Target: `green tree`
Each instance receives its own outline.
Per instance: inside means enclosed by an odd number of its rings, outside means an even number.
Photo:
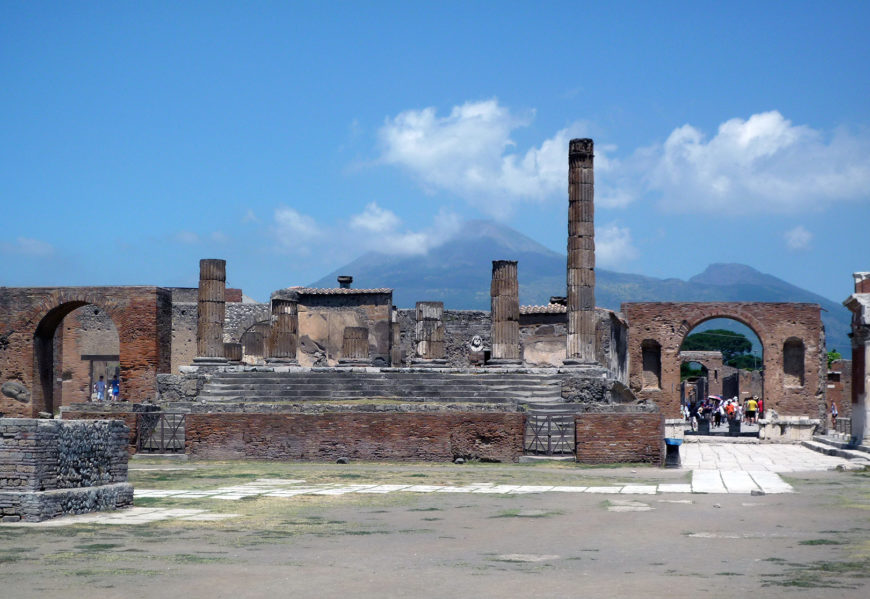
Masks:
[[[830,369],[833,361],[842,359],[842,356],[835,348],[827,352],[827,367]]]
[[[705,332],[692,334],[686,337],[680,349],[682,351],[721,351],[724,361],[727,365],[738,356],[749,354],[752,349],[752,342],[743,334],[723,329],[713,329]]]

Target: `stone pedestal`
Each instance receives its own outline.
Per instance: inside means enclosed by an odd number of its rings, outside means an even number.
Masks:
[[[595,276],[594,207],[593,141],[589,139],[572,139],[569,148],[569,206],[567,276],[567,307],[568,327],[565,366],[596,364]]]
[[[226,261],[221,259],[201,259],[200,264],[200,275],[198,291],[197,334],[197,355],[194,359],[194,363],[204,365],[225,363],[223,340],[223,326],[225,314]]]
[[[443,302],[416,302],[416,324],[415,329],[416,355],[412,362],[415,367],[442,367],[446,365],[445,335],[443,320]]]
[[[500,260],[492,262],[491,297],[491,312],[492,356],[487,366],[517,366],[521,364],[519,338],[519,307],[517,265],[517,261]]]
[[[272,315],[266,362],[293,365],[298,363],[296,358],[297,350],[298,310],[298,302],[292,299],[273,298],[271,302],[271,309]]]
[[[226,360],[230,364],[238,365],[242,363],[243,351],[241,343],[224,343],[224,352]]]

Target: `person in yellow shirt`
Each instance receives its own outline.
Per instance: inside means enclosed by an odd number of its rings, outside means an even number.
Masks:
[[[758,403],[753,395],[746,403],[746,417],[747,423],[751,424],[757,422],[756,416],[758,407]]]

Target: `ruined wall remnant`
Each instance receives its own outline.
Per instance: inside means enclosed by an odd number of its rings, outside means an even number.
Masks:
[[[852,312],[852,378],[851,434],[859,442],[870,440],[870,402],[867,397],[870,390],[870,342],[870,272],[858,272],[853,274],[855,292],[842,303]]]
[[[109,317],[117,329],[119,356],[123,397],[138,401],[154,399],[156,391],[156,374],[169,370],[171,303],[169,290],[157,287],[64,287],[60,288],[0,288],[0,332],[7,341],[0,350],[0,371],[4,380],[17,380],[32,392],[31,402],[27,406],[0,396],[0,411],[9,416],[35,416],[42,411],[54,411],[60,404],[63,354],[54,339],[65,317],[77,309],[87,305],[94,306]]]
[[[589,139],[572,139],[569,146],[569,201],[567,279],[567,296],[568,324],[566,365],[585,365],[596,364],[595,333],[595,285],[594,204],[593,141]]]
[[[130,507],[133,502],[133,488],[127,481],[129,430],[121,421],[101,421],[97,422],[0,418],[0,520],[7,522],[25,521],[36,522],[63,515]]]
[[[520,364],[519,323],[519,294],[517,274],[517,261],[498,260],[492,262],[491,299],[492,341],[492,365],[499,365]]]
[[[226,261],[221,259],[201,259],[200,264],[200,275],[198,296],[197,339],[197,355],[194,362],[221,362],[226,361],[223,353],[223,325],[225,317]]]
[[[368,329],[368,358],[371,364],[387,366],[390,360],[391,334],[392,290],[388,288],[368,289],[340,288],[307,288],[296,287],[279,290],[272,294],[273,298],[295,297],[298,302],[298,344],[297,359],[300,366],[336,366],[343,355],[344,331],[347,327],[364,327]]]
[[[629,324],[629,338],[630,388],[640,399],[653,401],[660,406],[667,419],[679,417],[680,348],[687,334],[699,324],[713,318],[731,318],[749,326],[758,337],[762,345],[764,370],[763,389],[766,410],[772,409],[781,415],[817,418],[824,405],[824,378],[821,374],[825,359],[824,337],[819,305],[800,303],[729,302],[688,302],[684,303],[658,302],[623,303],[622,310]]]

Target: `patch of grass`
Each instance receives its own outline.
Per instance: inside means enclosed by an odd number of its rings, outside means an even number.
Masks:
[[[768,574],[762,576],[762,586],[776,586],[802,588],[820,588],[853,589],[858,588],[858,582],[849,580],[870,578],[870,559],[852,561],[820,561],[807,564],[788,564],[791,569],[783,574]]]
[[[232,561],[224,557],[217,557],[192,554],[177,554],[167,557],[170,561],[182,563],[228,563]]]
[[[83,551],[90,552],[100,552],[107,551],[121,547],[123,547],[123,544],[105,543],[91,543],[93,544],[76,545],[75,548]]]
[[[809,540],[804,540],[797,543],[800,545],[807,545],[811,546],[818,545],[839,545],[844,544],[843,542],[829,539],[811,539]]]
[[[154,576],[160,573],[156,570],[149,570],[128,568],[104,569],[88,568],[90,569],[73,570],[66,573],[68,575],[84,577],[126,576]]]
[[[761,561],[763,561],[778,563],[782,563],[786,561],[786,560],[781,558],[775,557],[767,557],[769,558],[765,558]]]
[[[545,518],[563,514],[565,512],[557,511],[529,510],[512,509],[503,511],[496,515],[489,518]]]
[[[423,508],[411,508],[406,511],[415,512],[422,512],[439,511],[443,511],[443,508],[433,507],[427,507]]]
[[[731,572],[719,572],[715,574],[718,576],[741,576],[745,575],[743,573]]]

